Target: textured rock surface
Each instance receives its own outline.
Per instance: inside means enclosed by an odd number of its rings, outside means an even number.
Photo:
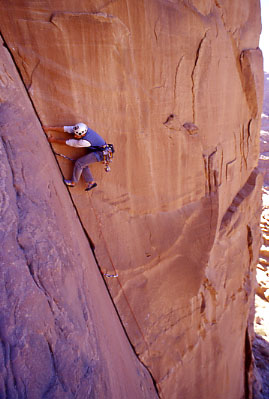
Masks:
[[[1,96],[0,113],[0,163],[1,264],[0,273],[0,399],[75,398],[157,398],[151,378],[138,360],[129,343],[115,311],[68,193],[61,182],[61,177],[43,132],[8,52],[1,44],[0,89]]]
[[[1,0],[1,31],[43,124],[70,124],[82,119],[115,145],[117,151],[111,174],[105,174],[100,164],[92,168],[99,184],[93,193],[85,194],[82,183],[70,193],[84,227],[95,246],[95,253],[101,268],[110,273],[118,272],[119,278],[106,279],[108,286],[128,335],[136,351],[155,379],[161,396],[167,398],[238,398],[250,395],[248,379],[251,374],[250,340],[253,313],[255,268],[259,247],[259,223],[261,179],[256,170],[259,153],[259,135],[263,80],[261,51],[257,48],[260,31],[259,0],[239,2],[214,0],[80,1],[55,1],[51,4],[28,1],[10,4]],[[66,178],[71,175],[70,161],[59,159],[61,169]],[[78,156],[79,152],[61,148],[66,155]]]

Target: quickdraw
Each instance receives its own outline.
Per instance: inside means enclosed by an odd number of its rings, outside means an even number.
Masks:
[[[102,272],[103,276],[104,276],[108,278],[114,278],[118,277],[118,274],[110,274]]]

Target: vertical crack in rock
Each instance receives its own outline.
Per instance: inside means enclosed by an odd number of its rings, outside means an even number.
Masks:
[[[245,153],[245,149],[244,145],[245,143],[244,136],[245,130],[243,125],[240,130],[240,146],[241,162],[241,172],[243,168],[242,162],[243,164],[243,161],[246,169],[247,169],[247,161]]]
[[[249,150],[251,142],[251,126],[253,119],[251,118],[248,123],[247,130],[247,147],[249,153]]]
[[[247,168],[248,160],[250,148],[251,140],[251,128],[252,120],[254,119],[251,118],[248,123],[247,126],[247,128],[244,124],[241,128],[240,133],[240,144],[241,164],[241,172],[242,170],[242,162],[243,160],[246,170]]]
[[[248,299],[251,294],[252,290],[251,269],[251,268],[253,261],[253,237],[252,233],[251,228],[248,224],[246,227],[247,231],[247,235],[246,239],[247,243],[246,242],[249,256],[248,268],[247,266],[244,279],[244,289],[247,297]]]
[[[210,210],[209,229],[210,239],[214,240],[216,232],[218,215],[219,209],[219,191],[218,189],[221,183],[221,179],[223,164],[223,149],[219,146],[214,149],[209,155],[204,153],[203,156],[204,163],[205,181],[205,192],[210,201]]]
[[[184,56],[184,54],[179,60],[176,67],[174,81],[174,107],[175,109],[176,99],[177,85],[177,81],[178,73],[182,60],[183,62]]]
[[[51,380],[46,390],[43,395],[44,399],[52,390],[54,390],[57,383],[59,382],[62,387],[64,392],[68,392],[68,391],[63,380],[62,379],[59,375],[58,371],[57,364],[52,346],[51,344],[45,336],[45,338],[47,343],[52,365],[53,375],[51,378]]]
[[[251,392],[250,391],[250,383],[249,378],[250,380],[250,375],[252,364],[252,353],[251,342],[249,336],[248,328],[246,328],[245,339],[245,385],[245,398],[243,399],[251,399],[252,396],[250,396]]]
[[[206,38],[208,30],[206,30],[202,39],[201,39],[197,49],[196,54],[194,65],[191,75],[192,86],[191,91],[192,89],[192,101],[193,119],[193,123],[195,123],[195,104],[196,98],[195,89],[196,91],[195,84],[195,76],[196,70],[198,63],[202,47],[203,43]]]
[[[160,18],[158,18],[155,23],[154,26],[154,30],[153,30],[156,41],[157,43],[158,41],[158,36],[159,32],[157,32],[157,28],[159,27]]]
[[[38,60],[36,64],[32,70],[31,72],[30,81],[27,87],[28,91],[30,91],[32,86],[33,80],[33,76],[37,69],[40,64],[40,60]]]
[[[249,263],[251,264],[253,260],[253,237],[251,229],[249,225],[247,225],[247,242],[249,254]]]
[[[223,162],[223,150],[221,153],[220,165],[219,169],[217,164],[218,160],[217,158],[218,152],[218,148],[216,147],[214,151],[209,154],[210,155],[203,154],[204,163],[205,179],[206,189],[206,193],[209,195],[217,190],[218,187],[220,183],[220,179],[222,166]]]

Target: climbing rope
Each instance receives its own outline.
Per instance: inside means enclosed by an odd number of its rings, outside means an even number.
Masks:
[[[69,157],[63,154],[59,153],[58,153],[54,151],[55,155],[57,155],[69,160],[73,162],[75,162],[75,159]]]

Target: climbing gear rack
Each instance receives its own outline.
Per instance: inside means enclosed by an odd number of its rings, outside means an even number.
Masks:
[[[110,167],[109,165],[112,161],[113,158],[114,148],[113,144],[105,144],[107,145],[103,146],[103,162],[105,166],[105,171],[108,172],[112,169]]]

